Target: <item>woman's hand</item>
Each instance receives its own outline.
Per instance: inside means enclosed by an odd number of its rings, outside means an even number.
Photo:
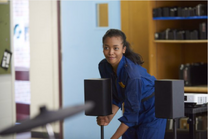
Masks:
[[[102,125],[107,126],[113,118],[114,116],[117,112],[119,108],[119,107],[113,104],[112,107],[112,114],[111,115],[103,116],[98,116],[97,119],[97,124],[101,126]]]
[[[109,116],[98,116],[97,119],[97,124],[101,126],[102,125],[106,126],[110,123],[110,119]]]

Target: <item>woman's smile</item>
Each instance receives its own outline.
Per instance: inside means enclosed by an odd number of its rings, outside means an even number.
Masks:
[[[115,59],[115,57],[107,57],[107,59],[111,60]]]

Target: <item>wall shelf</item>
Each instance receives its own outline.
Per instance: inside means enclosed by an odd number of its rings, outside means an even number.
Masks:
[[[207,19],[207,16],[192,16],[190,17],[153,17],[153,20],[192,20],[197,19],[195,20],[200,19]]]
[[[191,86],[189,87],[184,87],[184,91],[186,92],[195,93],[207,93],[208,89],[208,87],[206,86]]]
[[[207,43],[208,41],[208,40],[154,40],[155,43]]]
[[[207,5],[207,1],[169,1],[163,1],[154,0],[150,1],[121,1],[121,9],[125,9],[121,11],[121,15],[122,24],[121,28],[129,38],[127,39],[130,43],[134,51],[142,56],[145,61],[144,66],[150,74],[156,77],[156,79],[179,79],[179,66],[183,63],[193,63],[200,62],[207,63],[207,49],[208,39],[200,40],[155,40],[154,36],[156,32],[160,32],[168,28],[173,29],[180,29],[189,30],[198,29],[201,22],[207,22],[208,16],[181,17],[153,17],[151,13],[154,8],[166,7],[181,6],[193,7],[199,4],[199,3]],[[189,87],[185,86],[184,89],[185,92],[200,93],[207,93],[207,87]],[[148,16],[142,16],[146,14]],[[130,17],[133,20],[129,20]],[[138,17],[143,17],[142,19]]]

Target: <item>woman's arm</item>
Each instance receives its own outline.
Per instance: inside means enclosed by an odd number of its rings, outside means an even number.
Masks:
[[[127,130],[130,127],[137,125],[138,121],[139,113],[139,108],[141,96],[141,84],[138,79],[128,79],[126,86],[125,92],[124,109],[123,115],[119,120],[121,123],[117,130],[111,138],[112,139],[117,139],[123,135]]]
[[[110,138],[113,139],[117,139],[124,134],[129,127],[123,123],[121,123],[114,135]]]
[[[112,113],[113,114],[109,115],[110,121],[111,121],[119,109],[119,107],[113,104],[112,107]]]

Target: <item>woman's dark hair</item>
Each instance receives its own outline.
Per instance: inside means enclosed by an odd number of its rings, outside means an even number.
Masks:
[[[142,65],[145,62],[142,59],[141,55],[138,54],[134,52],[133,51],[130,46],[129,42],[126,41],[126,36],[121,30],[115,29],[109,29],[105,34],[103,37],[102,41],[104,45],[105,38],[106,39],[108,37],[121,37],[121,38],[123,41],[123,47],[126,46],[126,53],[125,51],[124,56],[131,60],[132,61],[136,64]]]

